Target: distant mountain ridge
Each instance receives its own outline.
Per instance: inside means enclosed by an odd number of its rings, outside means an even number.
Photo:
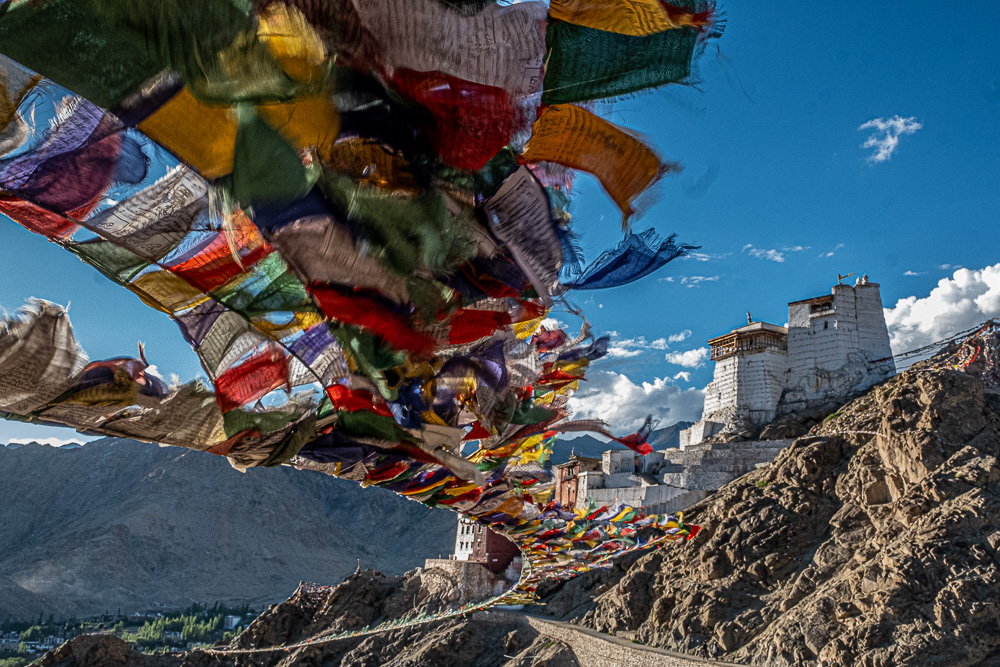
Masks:
[[[244,475],[232,469],[224,458],[173,447],[163,447],[122,439],[106,438],[83,445],[55,446],[37,443],[14,443],[0,447],[0,617],[36,617],[39,613],[84,616],[106,611],[144,609],[154,602],[168,607],[185,607],[195,601],[249,602],[258,605],[284,599],[301,580],[336,584],[359,564],[394,574],[422,565],[424,559],[452,552],[456,519],[451,512],[430,509],[382,490],[366,489],[317,473],[280,468],[252,469]],[[571,453],[594,457],[622,446],[587,436],[557,442],[552,463],[567,461]],[[677,432],[690,424],[683,422],[653,432],[649,441],[657,449],[677,446]]]
[[[380,489],[365,489],[319,473],[282,468],[252,469],[243,475],[230,467],[224,458],[188,450],[109,438],[73,448],[28,444],[0,448],[0,618],[36,616],[40,613],[83,616],[108,610],[148,608],[152,603],[180,608],[194,601],[244,601],[259,605],[283,599],[303,580],[337,584],[359,564],[398,573],[423,564],[423,559],[452,551],[456,519],[449,511],[433,510]]]

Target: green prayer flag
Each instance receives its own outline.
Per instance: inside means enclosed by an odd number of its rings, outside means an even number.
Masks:
[[[121,285],[125,285],[129,283],[144,269],[150,265],[147,261],[127,249],[104,240],[93,240],[84,242],[67,244],[66,248],[84,262],[94,267],[111,280]]]
[[[690,75],[692,60],[699,35],[696,29],[685,28],[668,30],[648,36],[638,37],[602,31],[551,19],[547,28],[546,39],[549,54],[544,81],[543,103],[550,105],[617,97],[666,84],[684,81]]]
[[[311,186],[305,166],[295,149],[273,128],[256,114],[253,109],[243,105],[239,111],[240,123],[236,136],[232,180],[233,197],[244,207],[251,207],[256,203],[274,205],[288,204],[305,194]]]
[[[114,107],[163,68],[144,49],[142,43],[133,32],[119,30],[110,22],[88,10],[85,4],[71,0],[51,0],[43,3],[29,2],[0,4],[0,47],[4,55],[12,59],[105,108]]]

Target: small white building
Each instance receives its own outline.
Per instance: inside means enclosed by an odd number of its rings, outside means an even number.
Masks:
[[[661,476],[665,469],[674,470],[667,460],[670,451],[655,451],[645,456],[640,456],[628,449],[604,451],[600,460],[573,456],[568,463],[557,465],[556,486],[556,500],[565,507],[584,509],[591,503],[600,506],[616,507],[622,504],[640,509],[647,514],[661,514],[674,513],[705,497],[704,492],[693,493],[689,490],[665,483]]]
[[[477,524],[472,520],[462,515],[459,515],[455,547],[453,554],[453,560],[468,561],[473,553]]]
[[[866,276],[852,285],[834,284],[831,294],[789,303],[787,327],[761,322],[751,322],[709,341],[711,358],[715,363],[713,380],[706,388],[703,416],[695,425],[679,434],[681,449],[697,444],[719,433],[746,424],[760,426],[782,415],[862,391],[896,373],[878,284],[870,282]]]

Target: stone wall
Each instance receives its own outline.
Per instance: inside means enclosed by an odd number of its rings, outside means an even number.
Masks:
[[[602,456],[602,472],[606,475],[611,475],[619,473],[635,473],[635,454],[630,450],[623,450],[619,449],[605,451]]]
[[[694,490],[712,491],[758,467],[771,461],[794,440],[775,440],[728,443],[715,443],[711,445],[693,446],[683,450],[666,451],[665,455],[669,464],[664,466],[661,478],[663,484]]]
[[[737,384],[737,376],[738,356],[734,355],[715,362],[713,380],[705,387],[705,393],[703,415],[703,421],[707,416],[730,406],[735,406],[735,392]]]
[[[684,450],[690,446],[694,445],[708,439],[721,432],[726,422],[715,421],[702,419],[687,429],[682,430],[679,435],[679,446],[680,450]]]
[[[736,401],[737,410],[755,424],[761,425],[775,419],[778,402],[784,389],[784,380],[788,366],[787,356],[784,351],[764,350],[753,354],[737,355],[739,362],[737,370]]]
[[[603,505],[611,506],[623,503],[635,508],[642,508],[645,513],[650,514],[670,513],[685,508],[697,500],[691,501],[689,496],[685,501],[689,503],[678,508],[674,500],[688,495],[687,489],[664,485],[638,486],[592,490],[590,496],[598,506]]]
[[[479,563],[447,559],[427,559],[420,575],[421,587],[426,593],[438,595],[442,600],[459,605],[488,598],[496,594],[497,578]]]
[[[788,358],[784,350],[764,349],[738,353],[716,362],[713,379],[706,388],[703,416],[695,425],[681,433],[681,448],[701,442],[741,421],[747,421],[758,426],[772,421],[777,415],[777,408],[783,394],[788,373]]]

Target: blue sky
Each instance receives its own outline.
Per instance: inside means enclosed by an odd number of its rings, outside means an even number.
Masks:
[[[905,3],[727,3],[727,32],[700,59],[698,87],[675,86],[598,109],[607,119],[640,131],[667,159],[681,161],[685,171],[660,183],[654,204],[633,224],[638,231],[651,226],[703,247],[695,257],[677,261],[639,283],[606,291],[572,293],[570,299],[584,308],[597,332],[616,332],[618,356],[599,361],[577,405],[581,411],[601,413],[620,429],[630,427],[639,413],[652,411],[666,423],[696,416],[702,387],[711,379],[711,363],[695,364],[706,339],[744,323],[747,309],[758,319],[784,324],[788,301],[827,293],[838,273],[866,272],[881,285],[886,307],[911,299],[889,314],[896,346],[914,346],[1000,313],[1000,276],[997,223],[1000,219],[1000,47],[979,27],[1000,24],[1000,5],[980,2],[973,12],[947,12],[939,2]],[[79,338],[93,359],[134,353],[138,339],[146,343],[147,357],[163,372],[189,379],[200,371],[198,361],[170,321],[45,240],[7,222],[0,230],[0,306],[12,311],[31,295],[71,305],[70,313]],[[572,211],[589,260],[620,239],[619,214],[592,177],[579,176]],[[858,130],[865,122],[896,117],[913,133],[901,134],[887,161],[869,161],[878,148],[861,148],[876,129]],[[0,422],[0,442],[19,437],[73,436],[73,432]]]

